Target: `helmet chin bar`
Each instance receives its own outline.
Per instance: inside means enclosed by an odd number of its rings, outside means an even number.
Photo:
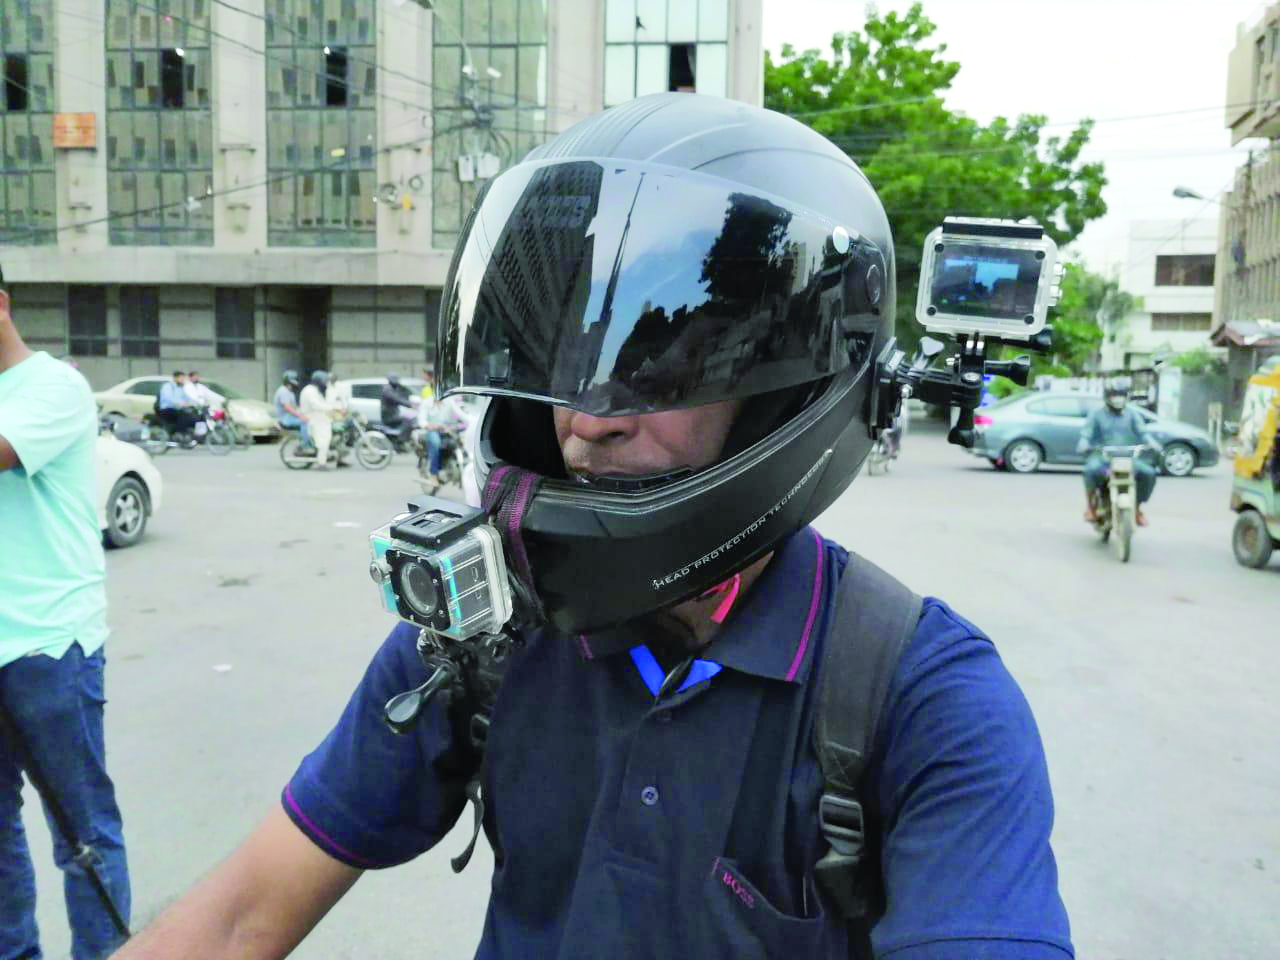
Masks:
[[[1011,344],[1046,354],[1052,347],[1051,328],[1047,327],[1028,339],[1008,340],[979,331],[955,338],[956,350],[939,362],[934,361],[947,350],[945,343],[930,336],[923,336],[910,363],[894,338],[888,342],[877,360],[877,383],[872,392],[872,409],[869,421],[872,438],[891,426],[898,414],[901,403],[912,397],[950,409],[953,405],[960,412],[957,421],[948,434],[948,442],[970,449],[974,442],[974,412],[980,403],[985,375],[1005,376],[1023,387],[1028,383],[1031,365],[1029,356],[1024,354],[1008,361],[987,360],[988,349]]]

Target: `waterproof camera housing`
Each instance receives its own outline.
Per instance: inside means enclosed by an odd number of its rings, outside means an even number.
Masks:
[[[1045,329],[1048,309],[1058,302],[1063,266],[1058,261],[1058,246],[1038,223],[995,219],[948,217],[926,237],[922,259],[916,312],[918,321],[930,332],[954,335],[981,333],[1007,340],[1025,340]]]
[[[381,589],[385,609],[430,631],[458,641],[498,632],[512,616],[512,596],[500,538],[481,511],[442,498],[426,497],[410,502],[409,511],[370,535],[373,558],[369,572]]]

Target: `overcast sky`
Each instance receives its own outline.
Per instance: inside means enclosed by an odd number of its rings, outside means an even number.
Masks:
[[[1097,120],[1087,158],[1103,160],[1109,182],[1103,194],[1110,212],[1085,230],[1075,247],[1092,268],[1103,269],[1125,256],[1118,242],[1132,219],[1217,218],[1218,208],[1202,201],[1172,198],[1173,187],[1183,185],[1210,199],[1231,182],[1234,170],[1246,158],[1248,140],[1233,151],[1224,121],[1227,59],[1241,21],[1255,22],[1265,5],[1251,0],[923,0],[924,12],[939,27],[933,40],[947,45],[946,57],[962,64],[946,104],[985,123],[996,115],[1044,114],[1065,133],[1070,122],[1087,116]],[[832,33],[862,28],[866,6],[861,0],[764,0],[764,46],[775,54],[783,44],[828,51]],[[878,0],[880,11],[909,9],[910,2]],[[1152,114],[1167,114],[1145,119],[1115,119]]]

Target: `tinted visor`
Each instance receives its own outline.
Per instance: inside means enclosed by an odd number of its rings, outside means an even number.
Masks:
[[[444,389],[533,398],[568,405],[602,417],[649,412],[754,395],[830,376],[848,366],[857,342],[875,335],[885,282],[885,262],[880,250],[855,229],[721,179],[663,166],[603,160],[520,164],[492,181],[469,221],[443,297],[437,367]]]

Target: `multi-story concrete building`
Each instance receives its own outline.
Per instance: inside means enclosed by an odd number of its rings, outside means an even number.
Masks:
[[[1100,359],[1101,370],[1146,368],[1163,359],[1208,343],[1213,324],[1216,227],[1212,220],[1136,220],[1130,224],[1125,261],[1118,271],[1121,290],[1140,298],[1141,308],[1123,317],[1113,328],[1105,330]]]
[[[1241,24],[1237,31],[1237,42],[1229,56],[1225,125],[1230,129],[1232,146],[1249,139],[1259,139],[1259,148],[1251,152],[1250,160],[1237,170],[1233,187],[1222,199],[1219,237],[1216,312],[1219,326],[1248,330],[1261,320],[1280,322],[1280,2],[1269,5],[1252,24]]]
[[[759,104],[762,97],[761,0],[0,0],[0,42],[5,84],[0,106],[4,163],[0,185],[0,259],[21,328],[33,347],[72,354],[98,388],[137,374],[192,368],[256,395],[267,394],[284,368],[331,368],[347,376],[418,369],[430,354],[439,300],[454,242],[479,186],[539,142],[606,106],[659,90],[694,90]]]

